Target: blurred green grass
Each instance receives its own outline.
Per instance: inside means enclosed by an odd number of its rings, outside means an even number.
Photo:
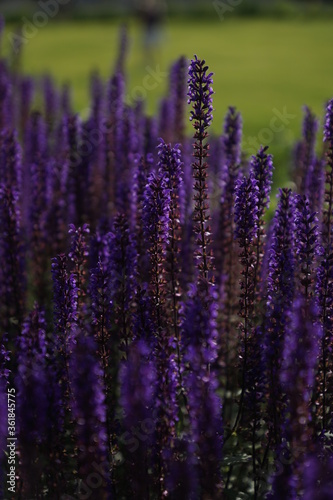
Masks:
[[[263,136],[269,137],[270,150],[274,154],[276,167],[275,182],[279,186],[287,182],[287,169],[291,154],[291,146],[300,134],[302,115],[302,106],[307,103],[322,118],[326,101],[333,96],[333,19],[311,21],[258,19],[231,19],[220,23],[218,19],[214,22],[178,21],[174,20],[165,26],[163,44],[157,49],[153,60],[147,61],[143,53],[140,28],[134,21],[129,21],[128,25],[131,42],[127,67],[129,96],[135,87],[143,87],[148,65],[154,70],[158,65],[161,72],[166,72],[172,62],[181,55],[191,57],[195,53],[206,60],[214,76],[214,114],[213,131],[221,133],[223,118],[229,105],[235,105],[243,115],[245,143],[253,136],[258,143]],[[75,110],[83,112],[88,108],[89,73],[96,68],[104,78],[109,77],[113,69],[118,46],[119,22],[98,23],[94,22],[74,23],[49,22],[48,26],[41,29],[24,47],[23,69],[34,76],[50,72],[59,84],[68,80],[73,85]],[[163,77],[154,90],[147,91],[147,102],[149,114],[157,111],[159,100],[166,91],[168,79]],[[270,131],[275,109],[295,116],[279,132]],[[14,30],[13,26],[9,26],[7,32]]]

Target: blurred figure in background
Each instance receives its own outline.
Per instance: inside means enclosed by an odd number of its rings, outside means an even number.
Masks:
[[[137,14],[143,27],[143,45],[146,61],[151,62],[156,58],[156,54],[163,40],[163,26],[167,10],[165,0],[137,0],[137,6],[136,8]]]

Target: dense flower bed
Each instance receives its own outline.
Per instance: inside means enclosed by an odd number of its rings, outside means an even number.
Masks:
[[[96,74],[92,79],[90,116],[85,120],[73,112],[67,86],[60,92],[49,77],[44,79],[39,94],[36,82],[0,59],[0,285],[1,379],[0,444],[6,451],[7,427],[7,390],[16,389],[16,492],[8,494],[8,455],[1,453],[3,498],[182,499],[324,499],[332,496],[333,326],[333,100],[327,104],[323,152],[315,150],[318,121],[307,107],[305,111],[303,135],[295,150],[294,191],[286,187],[279,192],[277,209],[271,223],[267,224],[274,162],[265,145],[250,160],[241,154],[242,120],[235,108],[229,108],[221,138],[207,135],[213,117],[212,76],[203,60],[181,58],[171,67],[169,91],[157,117],[146,117],[143,103],[125,104],[124,51],[121,51],[114,75],[105,85]],[[195,139],[186,137],[186,99],[190,107]],[[40,111],[33,111],[33,95],[39,95]]]

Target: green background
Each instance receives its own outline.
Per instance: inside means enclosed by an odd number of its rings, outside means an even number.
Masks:
[[[134,87],[143,87],[147,64],[152,70],[158,66],[163,73],[167,71],[171,63],[181,55],[191,57],[195,53],[206,61],[214,75],[214,119],[212,127],[215,133],[221,133],[223,118],[229,105],[234,105],[241,111],[244,123],[244,143],[252,136],[259,142],[261,137],[270,137],[269,146],[275,157],[275,184],[282,185],[287,182],[287,170],[290,163],[292,143],[300,136],[303,105],[308,104],[322,119],[326,101],[333,96],[333,19],[282,20],[245,18],[241,19],[230,18],[220,21],[217,15],[215,21],[173,20],[164,27],[160,44],[148,61],[142,46],[142,35],[139,25],[131,20],[127,21],[130,40],[129,55],[127,63],[128,81],[128,96],[132,96]],[[83,114],[87,113],[89,78],[92,69],[97,69],[106,80],[112,73],[118,48],[119,22],[64,22],[60,23],[50,20],[47,26],[40,29],[24,46],[23,68],[28,74],[39,75],[49,71],[59,84],[68,81],[72,83],[75,109]],[[168,79],[163,77],[154,90],[147,90],[147,106],[149,114],[157,111],[160,99],[167,89]],[[275,109],[286,112],[294,116],[281,132],[268,132]],[[5,39],[6,50],[10,48],[9,35],[15,30],[13,25],[7,27]]]

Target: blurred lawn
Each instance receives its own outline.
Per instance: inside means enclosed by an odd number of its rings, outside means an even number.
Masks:
[[[128,22],[131,39],[130,53],[128,61],[128,80],[129,96],[134,87],[143,85],[147,64],[154,69],[158,63],[161,71],[166,71],[172,61],[182,54],[190,57],[195,53],[206,60],[214,74],[214,116],[213,129],[218,134],[221,130],[223,118],[228,105],[235,105],[242,112],[244,123],[244,136],[247,143],[249,137],[269,137],[271,151],[275,156],[277,169],[274,181],[280,185],[286,181],[286,170],[291,144],[300,134],[303,104],[307,104],[322,117],[325,101],[333,96],[333,20],[319,20],[304,22],[293,20],[276,21],[261,19],[233,19],[222,22],[171,22],[165,29],[163,46],[158,49],[154,61],[146,61],[142,51],[140,29],[134,22]],[[47,27],[40,29],[37,35],[25,45],[24,70],[36,75],[48,71],[52,73],[58,82],[70,81],[74,88],[74,103],[78,111],[86,110],[88,101],[89,72],[97,67],[104,78],[108,77],[112,72],[118,45],[119,24],[101,23],[62,23],[50,22]],[[156,88],[147,92],[148,112],[155,112],[158,107],[158,101],[167,88],[167,78],[163,78]],[[295,115],[281,132],[269,132],[275,108],[281,113],[285,107],[288,114]],[[276,122],[277,127],[282,123]]]

